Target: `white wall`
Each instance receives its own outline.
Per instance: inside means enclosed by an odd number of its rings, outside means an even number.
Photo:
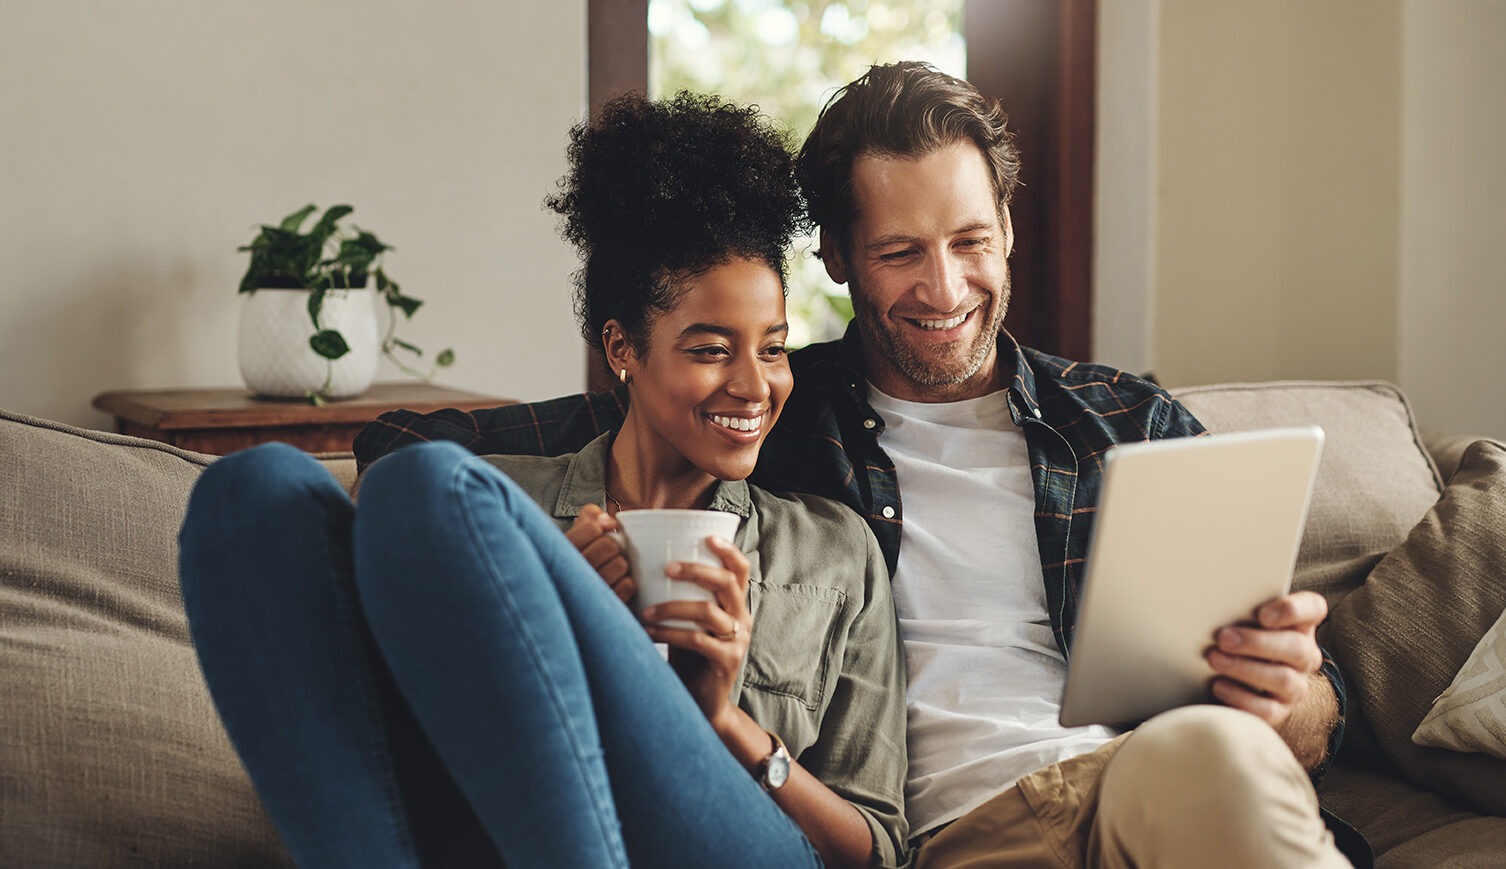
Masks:
[[[1476,432],[1506,439],[1506,276],[1506,4],[1495,0],[1406,0],[1404,18],[1405,70],[1402,178],[1401,359],[1399,379],[1423,426],[1443,431]]]
[[[1154,351],[1156,368],[1169,384],[1281,378],[1391,378],[1396,372],[1401,54],[1399,0],[1352,0],[1318,3],[1296,0],[1208,4],[1191,0],[1162,0],[1160,19],[1159,213]]]
[[[1133,370],[1153,370],[1168,384],[1283,378],[1389,379],[1405,388],[1425,428],[1506,436],[1506,390],[1490,387],[1489,375],[1506,369],[1506,284],[1499,261],[1506,234],[1506,4],[1495,0],[1266,0],[1216,4],[1193,0],[1116,0],[1100,3],[1099,126],[1095,266],[1095,358]]]
[[[108,427],[108,417],[88,407],[92,395],[109,388],[238,385],[234,346],[239,302],[235,289],[247,257],[236,252],[262,222],[272,222],[308,202],[355,205],[354,221],[398,248],[387,257],[388,272],[428,305],[399,334],[430,351],[453,345],[459,359],[440,381],[502,396],[535,399],[581,389],[584,364],[568,301],[568,276],[575,262],[540,203],[562,170],[566,130],[585,111],[584,2],[284,0],[231,4],[178,0],[134,0],[130,3],[0,0],[0,166],[5,178],[0,203],[0,348],[0,408],[91,426]],[[401,379],[385,360],[379,379]]]
[[[1154,369],[1153,340],[1159,195],[1159,0],[1112,0],[1099,5],[1095,162],[1093,359],[1141,375]]]

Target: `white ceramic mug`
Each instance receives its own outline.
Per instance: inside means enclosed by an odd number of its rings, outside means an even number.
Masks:
[[[621,510],[616,517],[621,525],[631,572],[638,586],[633,605],[640,617],[644,609],[670,601],[710,601],[714,598],[710,591],[690,581],[670,579],[664,571],[670,562],[690,562],[722,567],[722,560],[706,545],[706,538],[715,535],[732,542],[741,521],[738,515],[719,511],[664,509]],[[666,620],[658,623],[663,626],[696,629],[698,625],[680,620]]]

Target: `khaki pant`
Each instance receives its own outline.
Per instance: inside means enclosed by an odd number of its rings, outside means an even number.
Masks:
[[[1193,706],[1167,712],[1095,751],[1042,769],[940,830],[920,847],[916,869],[962,869],[1046,867],[1187,867],[1191,869],[1250,867],[1349,867],[1319,815],[1316,796],[1308,778],[1278,735],[1266,724],[1248,713],[1217,706]]]

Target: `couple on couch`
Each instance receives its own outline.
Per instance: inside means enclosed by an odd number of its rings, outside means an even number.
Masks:
[[[1201,434],[1199,422],[1158,387],[1123,373],[1022,349],[1000,327],[1009,300],[1010,200],[1020,164],[1001,109],[967,84],[920,63],[875,66],[832,99],[795,158],[758,111],[686,94],[660,103],[624,96],[572,132],[569,173],[548,203],[583,256],[575,294],[584,337],[600,346],[623,384],[612,392],[472,413],[388,414],[356,439],[363,473],[358,508],[314,460],[275,444],[216,461],[195,488],[181,536],[183,598],[211,694],[269,812],[299,865],[724,866],[1345,866],[1311,787],[1342,736],[1343,683],[1313,635],[1327,608],[1319,595],[1301,592],[1264,604],[1252,622],[1222,628],[1208,653],[1217,705],[1156,716],[1128,733],[1056,723],[1103,450],[1117,442]],[[723,566],[671,565],[670,575],[710,590],[713,601],[665,603],[636,619],[624,604],[636,588],[616,534],[618,509],[713,508],[742,516],[735,541],[710,541]],[[820,227],[820,255],[832,280],[849,285],[856,321],[842,340],[785,354],[784,255],[802,216]]]

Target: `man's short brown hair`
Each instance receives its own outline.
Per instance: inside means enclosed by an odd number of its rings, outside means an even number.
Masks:
[[[917,157],[965,139],[978,146],[988,164],[1001,218],[1018,182],[1020,160],[1012,135],[1006,130],[1007,116],[996,100],[985,98],[974,86],[921,62],[906,61],[871,67],[864,75],[838,91],[823,109],[798,156],[797,170],[812,221],[845,249],[857,210],[852,187],[852,166],[859,156]]]

